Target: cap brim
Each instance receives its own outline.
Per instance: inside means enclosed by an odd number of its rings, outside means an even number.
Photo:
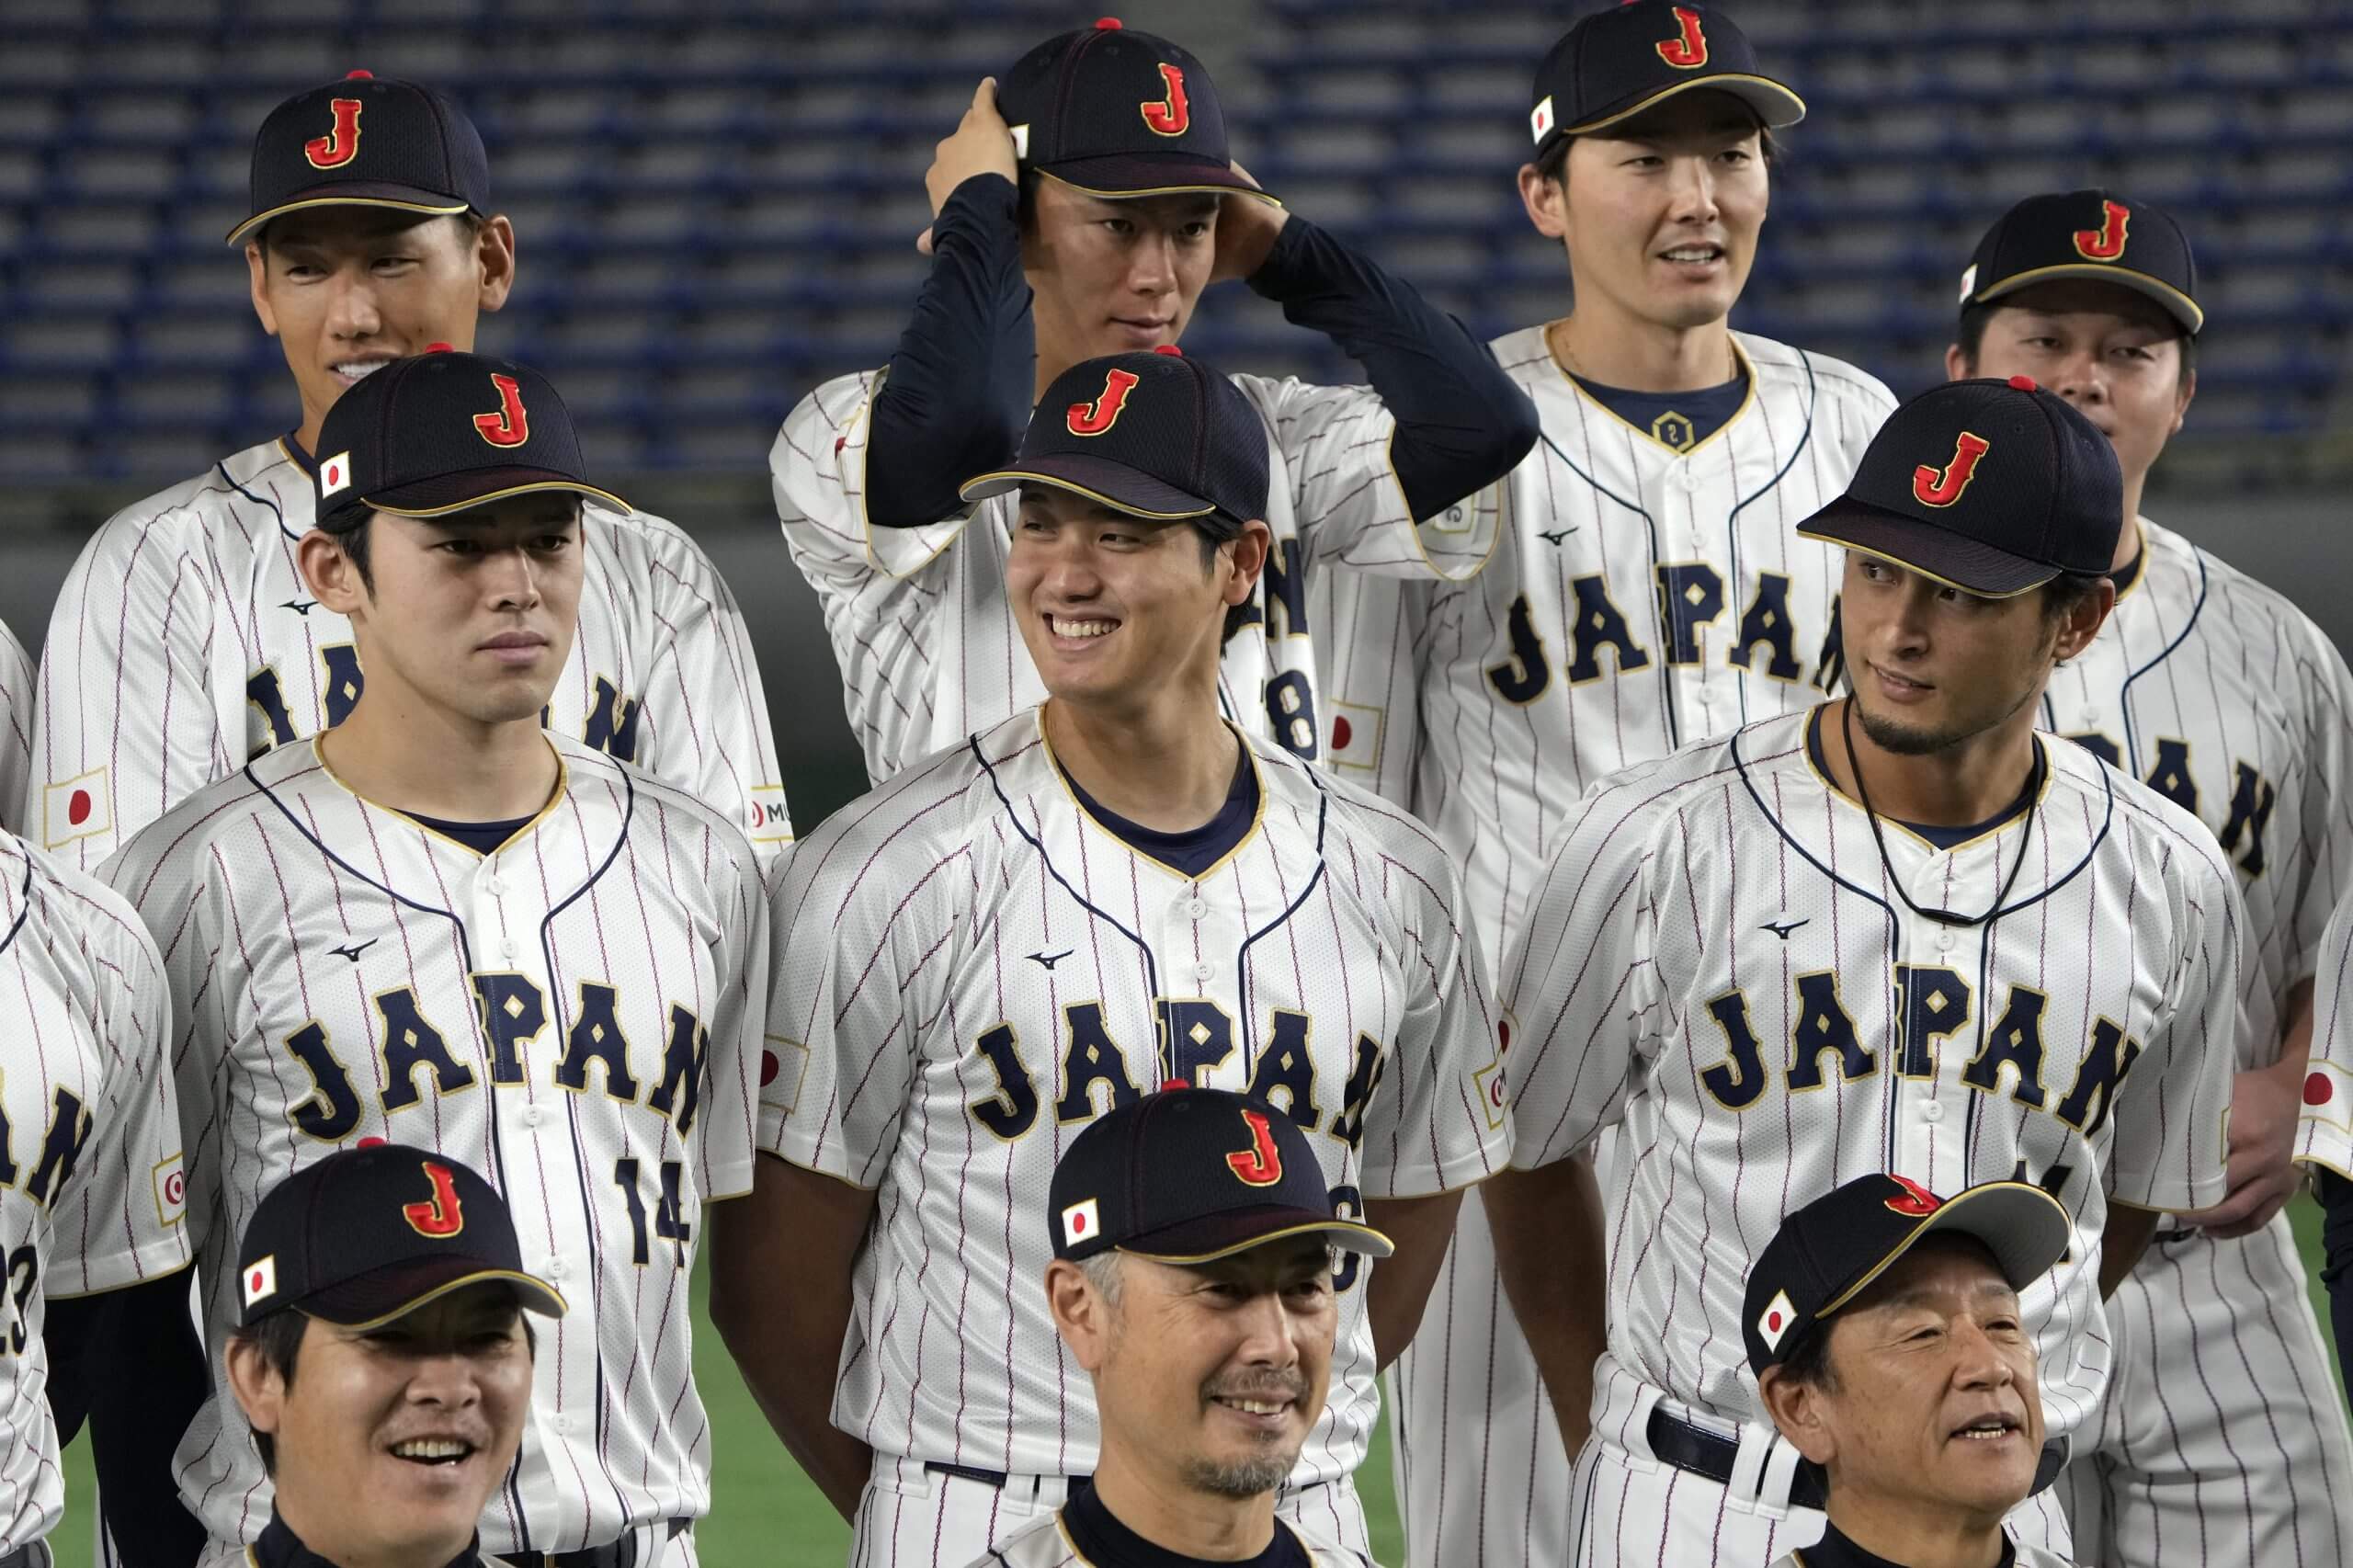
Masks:
[[[510,1284],[522,1309],[543,1316],[561,1317],[568,1311],[568,1303],[552,1285],[527,1273],[493,1267],[475,1257],[454,1256],[390,1265],[299,1300],[278,1303],[349,1329],[377,1328],[442,1297],[480,1283]]]
[[[1134,153],[1067,160],[1036,167],[1040,173],[1084,193],[1106,199],[1130,199],[1146,197],[1197,193],[1245,196],[1279,207],[1280,200],[1223,165],[1181,154]]]
[[[1227,1211],[1172,1226],[1120,1244],[1118,1250],[1154,1261],[1177,1266],[1204,1264],[1289,1238],[1321,1234],[1336,1246],[1378,1259],[1393,1255],[1394,1245],[1385,1234],[1369,1226],[1307,1209],[1267,1207]]]
[[[335,506],[337,514],[366,508],[411,517],[426,518],[445,517],[519,494],[557,491],[570,492],[621,513],[633,509],[620,495],[553,471],[522,466],[472,470],[380,491]],[[320,524],[335,532],[323,512]]]
[[[1808,109],[1800,95],[1779,83],[1760,75],[1728,73],[1701,76],[1675,84],[1592,120],[1558,128],[1556,134],[1566,136],[1594,134],[1632,118],[1666,100],[1691,91],[1718,91],[1739,99],[1756,112],[1762,124],[1768,129],[1783,129],[1802,121]]]
[[[1968,301],[1973,304],[1988,304],[2019,290],[2048,280],[2080,279],[2102,282],[2140,293],[2159,304],[2192,337],[2202,330],[2203,310],[2185,293],[2152,275],[2108,263],[2057,264],[2028,269],[1977,290]]]
[[[2024,559],[1941,527],[1843,496],[1798,526],[1797,533],[1858,551],[1980,598],[1999,599],[2018,597],[2059,576],[2062,568]]]
[[[247,237],[256,228],[290,212],[318,207],[352,206],[410,211],[422,217],[459,215],[470,210],[470,203],[447,195],[393,184],[351,182],[313,187],[241,222],[225,235],[225,243],[235,244]]]
[[[1024,483],[1040,483],[1084,496],[1122,512],[1154,520],[1174,521],[1203,517],[1216,510],[1214,504],[1113,460],[1074,454],[1046,454],[1008,468],[979,475],[962,484],[959,493],[965,501],[980,501],[1017,490]]]
[[[1813,1315],[1819,1323],[1850,1302],[1925,1238],[1940,1233],[1967,1235],[1980,1241],[1992,1253],[2007,1284],[2020,1291],[2040,1278],[2065,1256],[2073,1241],[2073,1228],[2063,1206],[2040,1187],[2022,1182],[1995,1182],[1970,1188],[1945,1202],[1917,1224],[1895,1248]]]

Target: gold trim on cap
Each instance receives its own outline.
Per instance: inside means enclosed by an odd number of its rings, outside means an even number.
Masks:
[[[2041,586],[2063,574],[2063,569],[2051,568],[2051,575],[2016,590],[1996,593],[1961,584],[1895,556],[1802,524],[1795,531],[1802,537],[1817,539],[1873,558],[1940,585],[1982,599],[1998,601],[2015,598]],[[2042,563],[2029,562],[2039,569]]]
[[[1105,200],[1120,200],[1169,195],[1196,193],[1254,198],[1278,208],[1284,206],[1280,199],[1263,190],[1248,187],[1209,184],[1184,184],[1134,190],[1112,191],[1087,187],[1039,167],[1035,172],[1072,189]]]
[[[1122,503],[1077,483],[1057,477],[1017,470],[1002,470],[977,475],[960,487],[960,498],[971,502],[985,500],[1006,492],[994,492],[984,497],[972,493],[980,485],[1003,479],[1039,483],[1086,497],[1123,514],[1154,521],[1183,521],[1210,515],[1218,509],[1211,505],[1188,511],[1158,513]]]
[[[347,197],[320,197],[285,203],[248,218],[232,229],[224,238],[224,243],[234,244],[255,228],[288,212],[312,208],[330,206],[367,207],[415,212],[430,216],[455,216],[471,210],[471,203],[463,202],[445,206],[381,198]]]
[[[2039,280],[2067,278],[2113,281],[2129,278],[2154,291],[2161,301],[2174,301],[2190,317],[2192,336],[2203,329],[2203,310],[2185,293],[2152,275],[2129,267],[2100,262],[2063,263],[2033,268],[2009,276],[1976,291],[1968,301],[1972,303],[1989,303],[2008,293]],[[2120,287],[2143,291],[2131,283],[2119,282]]]
[[[1802,97],[1785,85],[1768,77],[1748,74],[1721,73],[1671,85],[1628,108],[1598,119],[1573,126],[1558,128],[1560,134],[1566,136],[1588,134],[1634,116],[1672,97],[1690,91],[1714,88],[1721,91],[1724,83],[1744,83],[1765,86],[1781,94],[1797,106],[1797,119],[1783,123],[1792,125],[1802,121],[1808,109]]]
[[[584,483],[565,481],[544,481],[506,488],[442,506],[428,508],[405,508],[388,506],[369,497],[361,497],[362,504],[387,514],[415,518],[434,518],[471,509],[514,495],[551,491],[566,491],[601,501],[624,514],[632,510],[629,503],[615,494]]]
[[[469,1286],[490,1281],[505,1281],[530,1287],[556,1302],[559,1316],[569,1313],[569,1303],[555,1287],[527,1273],[502,1269],[484,1269],[447,1282],[419,1295],[394,1311],[360,1323],[338,1323],[333,1319],[321,1317],[322,1322],[336,1323],[336,1326],[360,1333],[393,1322],[444,1296]],[[296,1310],[303,1310],[297,1301]]]
[[[1151,1252],[1136,1246],[1118,1245],[1112,1248],[1144,1259],[1179,1267],[1192,1266],[1215,1261],[1277,1241],[1307,1234],[1343,1233],[1374,1244],[1345,1248],[1377,1258],[1393,1256],[1395,1244],[1383,1233],[1363,1223],[1336,1219],[1330,1221],[1302,1224],[1269,1232],[1229,1246],[1199,1255],[1178,1256]]]

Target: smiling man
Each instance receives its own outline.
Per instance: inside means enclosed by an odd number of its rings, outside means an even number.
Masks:
[[[1486,1099],[1495,1029],[1481,955],[1461,915],[1461,875],[1418,823],[1227,720],[1218,703],[1220,652],[1267,562],[1267,435],[1257,410],[1229,379],[1169,347],[1080,362],[1050,385],[1014,461],[967,482],[972,498],[1019,495],[1001,588],[1050,699],[925,759],[838,812],[797,848],[781,879],[755,1195],[717,1221],[710,1310],[773,1426],[858,1532],[857,1560],[959,1568],[1061,1506],[1098,1463],[1098,1413],[1035,1284],[1049,1263],[1046,1194],[1065,1141],[1090,1120],[1174,1085],[1250,1092],[1303,1131],[1330,1207],[1363,1215],[1397,1244],[1377,1268],[1347,1259],[1333,1283],[1337,1340],[1331,1401],[1318,1404],[1276,1504],[1286,1521],[1364,1551],[1366,1525],[1352,1483],[1378,1416],[1377,1370],[1412,1335],[1462,1194],[1508,1157],[1508,1123]]]
[[[525,1312],[558,1319],[567,1311],[562,1293],[526,1267],[512,1216],[496,1190],[468,1165],[427,1149],[384,1144],[334,1154],[275,1186],[252,1212],[236,1255],[240,1310],[222,1362],[227,1388],[248,1420],[254,1448],[275,1484],[274,1509],[250,1556],[254,1568],[503,1568],[478,1551],[478,1521],[515,1463],[529,1415],[536,1344]]]
[[[491,1497],[480,1527],[491,1550],[575,1568],[692,1568],[692,1522],[710,1506],[710,1427],[693,1385],[688,1284],[707,1202],[749,1187],[753,1079],[767,964],[767,908],[756,854],[738,825],[667,783],[541,726],[540,715],[574,650],[589,506],[620,515],[627,503],[590,481],[564,403],[538,372],[507,361],[442,351],[395,362],[346,392],[324,420],[315,526],[298,544],[303,581],[323,605],[348,620],[371,678],[342,722],[199,791],[139,834],[104,869],[155,935],[171,990],[206,1323],[216,1355],[240,1313],[235,1232],[266,1189],[344,1147],[376,1139],[422,1145],[482,1167],[523,1217],[535,1267],[594,1304],[553,1343],[533,1377],[535,1441]],[[232,1568],[268,1520],[269,1482],[245,1442],[243,1410],[222,1394],[199,1412],[178,1449],[179,1485],[212,1536],[208,1568]],[[485,441],[502,409],[519,440]]]
[[[2002,1521],[2036,1487],[2044,1460],[2044,1422],[2034,1342],[2021,1298],[2065,1257],[2072,1235],[2066,1211],[2045,1191],[2026,1183],[1985,1183],[1944,1200],[1903,1177],[1861,1176],[1790,1214],[1759,1256],[1746,1282],[1745,1341],[1763,1410],[1824,1486],[1828,1523],[1822,1541],[1783,1556],[1774,1568],[2067,1568],[2067,1558],[2010,1539]]]
[[[1853,695],[1735,732],[1605,779],[1581,801],[1502,973],[1505,1006],[1528,1028],[1510,1057],[1517,1166],[1484,1189],[1504,1278],[1553,1399],[1592,1397],[1575,1491],[1584,1562],[1746,1568],[1821,1535],[1821,1498],[1752,1412],[1740,1281],[1786,1211],[1858,1175],[1891,1171],[1937,1191],[2016,1179],[2042,1187],[2068,1211],[2071,1246],[2034,1315],[2051,1438],[2084,1438],[2109,1380],[2099,1303],[2137,1260],[2164,1211],[2195,1210],[2222,1198],[2231,1062],[2253,942],[2246,913],[2211,833],[2170,801],[2033,727],[2051,671],[2093,641],[2114,601],[2107,572],[2122,522],[2120,469],[2110,443],[2066,402],[2024,380],[1951,382],[1903,404],[1873,438],[1845,493],[1798,527],[1845,550],[1840,616]],[[2022,1540],[2064,1552],[2067,1521],[2046,1486],[2025,1497],[2010,1519]],[[1612,1129],[1620,1136],[1607,1211],[1585,1150]]]
[[[1207,286],[1237,278],[1359,361],[1370,386],[1312,386],[1292,379],[1234,377],[1267,432],[1268,555],[1222,651],[1217,698],[1227,717],[1305,760],[1324,755],[1310,581],[1328,573],[1459,579],[1477,574],[1494,545],[1494,509],[1455,505],[1511,470],[1535,441],[1535,411],[1476,340],[1408,286],[1281,205],[1233,163],[1217,91],[1201,62],[1176,44],[1108,18],[1043,42],[980,89],[928,171],[933,267],[888,367],[837,378],[805,397],[785,422],[769,458],[785,543],[819,596],[844,679],[847,711],[877,784],[916,759],[1042,700],[1046,694],[1004,590],[1017,505],[1011,494],[966,498],[961,482],[1009,460],[1036,396],[1080,360],[1178,343]],[[1095,408],[1105,427],[1119,415],[1116,391]]]
[[[187,796],[266,752],[334,725],[350,712],[368,677],[348,619],[310,590],[297,556],[318,512],[320,429],[331,406],[354,383],[438,342],[472,350],[482,316],[503,307],[517,278],[515,231],[492,202],[488,162],[475,128],[449,100],[426,86],[358,73],[289,98],[265,119],[253,147],[250,212],[227,236],[243,248],[256,316],[282,350],[300,404],[294,426],[116,515],[91,538],[58,595],[43,653],[25,835],[88,868]],[[598,510],[582,519],[584,574],[576,639],[545,704],[551,731],[644,767],[744,825],[766,858],[791,837],[763,691],[738,608],[703,551],[670,522],[638,512]],[[494,451],[523,437],[494,387],[481,399],[483,440]]]
[[[1257,1568],[1369,1568],[1370,1559],[1276,1515],[1276,1501],[1326,1402],[1338,1320],[1335,1257],[1385,1258],[1393,1249],[1379,1231],[1336,1214],[1308,1133],[1274,1104],[1222,1090],[1155,1094],[1103,1116],[1074,1139],[1055,1170],[1045,1217],[1053,1252],[1043,1288],[1063,1346],[1093,1383],[1103,1437],[1093,1475],[1052,1517],[1037,1522],[972,1568],[1186,1568],[1212,1562]]]

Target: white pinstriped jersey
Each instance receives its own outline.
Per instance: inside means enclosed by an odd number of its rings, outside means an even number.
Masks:
[[[341,721],[364,684],[347,620],[312,600],[295,562],[295,543],[314,525],[314,482],[281,440],[226,458],[205,475],[125,508],[94,534],[58,595],[44,651],[25,835],[90,868],[196,789],[231,775],[251,756]],[[574,645],[548,709],[551,730],[642,766],[732,817],[769,858],[791,838],[761,682],[735,600],[699,546],[665,519],[590,506],[583,510],[584,582]]]
[[[6,1273],[0,1313],[0,1429],[8,1434],[0,1459],[0,1552],[43,1539],[63,1517],[64,1499],[57,1431],[45,1395],[49,1371],[43,1337],[47,1301],[113,1290],[177,1272],[188,1265],[181,1131],[167,1058],[171,1005],[154,945],[125,901],[90,876],[0,833],[0,1266]]]
[[[2353,1180],[2353,895],[2348,895],[2335,910],[2317,951],[2310,1070],[2305,1082],[2296,1137],[2294,1159],[2325,1167]]]
[[[908,529],[870,526],[864,511],[869,413],[883,374],[867,371],[829,381],[802,401],[787,419],[769,455],[773,489],[790,552],[818,594],[844,678],[846,708],[873,781],[1046,699],[1004,591],[1004,569],[1019,499],[1008,494],[939,522]],[[1268,524],[1274,540],[1252,605],[1256,617],[1224,644],[1219,700],[1226,718],[1313,761],[1320,732],[1308,585],[1333,571],[1448,579],[1478,573],[1495,542],[1493,512],[1459,505],[1415,524],[1388,460],[1395,419],[1370,389],[1238,375],[1231,378],[1267,424],[1269,447]]]
[[[0,825],[14,833],[22,829],[25,800],[32,778],[31,751],[36,715],[36,670],[33,663],[11,630],[0,624]]]
[[[1604,1365],[1734,1422],[1749,1415],[1754,1386],[1743,1346],[1742,1298],[1747,1269],[1787,1210],[1864,1172],[1893,1171],[1943,1193],[1997,1177],[2035,1180],[2068,1209],[2077,1237],[2069,1259],[2030,1292],[2050,1430],[2065,1436],[2097,1405],[2109,1372],[2096,1270],[2109,1199],[2170,1211],[2219,1201],[2242,977],[2253,961],[2247,917],[2211,830],[2075,747],[2049,741],[2046,785],[2029,812],[1947,852],[1884,820],[1884,862],[1862,810],[1829,786],[1806,755],[1807,714],[1773,719],[1606,779],[1580,803],[1504,972],[1506,1006],[1526,1030],[1511,1054],[1518,1164],[1531,1167],[1571,1155],[1612,1124],[1622,1139],[1611,1212],[1608,1351]],[[1986,911],[2020,855],[2025,857],[1997,919],[1958,928],[1910,914],[1895,884],[1924,908]]]
[[[1160,1568],[1165,1562],[1176,1560],[1173,1553],[1152,1563],[1103,1562],[1083,1555],[1056,1515],[1027,1528],[998,1548],[971,1564],[969,1568]],[[1370,1558],[1279,1517],[1275,1528],[1289,1531],[1297,1547],[1313,1568],[1380,1568]]]
[[[1491,350],[1538,406],[1544,439],[1503,484],[1504,522],[1491,565],[1473,580],[1398,591],[1382,583],[1316,579],[1316,594],[1329,597],[1327,701],[1332,766],[1396,800],[1410,771],[1413,805],[1464,862],[1483,940],[1497,959],[1517,929],[1578,794],[1597,778],[1755,720],[1812,705],[1837,675],[1833,629],[1844,553],[1795,534],[1796,525],[1839,494],[1894,400],[1880,382],[1852,366],[1744,334],[1732,338],[1751,379],[1748,401],[1719,432],[1686,450],[1665,445],[1601,405],[1560,369],[1539,325],[1496,338]]]
[[[2090,649],[2054,672],[2043,702],[2041,727],[2075,739],[2205,821],[2234,870],[2249,914],[2264,990],[2277,1008],[2298,983],[2313,977],[2321,935],[2336,903],[2353,889],[2353,674],[2329,639],[2287,598],[2166,529],[2142,518],[2143,566]],[[2264,1065],[2278,1060],[2276,1030],[2266,1028],[2242,1040],[2242,1066]]]
[[[1088,1474],[1097,1443],[1090,1387],[1054,1332],[1040,1281],[1051,1255],[1046,1195],[1060,1153],[1092,1117],[1172,1080],[1264,1094],[1309,1130],[1339,1207],[1449,1190],[1483,1178],[1509,1156],[1484,964],[1460,912],[1460,876],[1421,824],[1367,795],[1330,781],[1264,740],[1249,741],[1262,806],[1248,836],[1217,865],[1193,879],[1139,853],[1076,806],[1031,710],[910,767],[805,838],[783,870],[760,1145],[796,1165],[879,1191],[878,1218],[858,1262],[856,1305],[834,1409],[835,1424],[888,1455],[1025,1473]],[[1345,1477],[1360,1462],[1379,1406],[1360,1259],[1343,1264],[1331,1397],[1292,1477],[1296,1486]]]
[[[175,1065],[188,1142],[209,1346],[216,1364],[238,1310],[236,1242],[265,1190],[296,1169],[369,1137],[441,1150],[484,1173],[513,1208],[527,1262],[568,1294],[574,1313],[540,1333],[529,1441],[482,1521],[486,1551],[526,1554],[609,1543],[627,1528],[708,1511],[710,1429],[691,1381],[688,1280],[706,1200],[749,1190],[754,1061],[767,954],[767,914],[759,866],[740,828],[676,789],[580,744],[554,740],[564,779],[542,813],[488,858],[348,791],[320,761],[315,742],[279,747],[176,806],[107,863],[107,879],[135,904],[162,950],[180,1027]],[[271,1494],[238,1409],[223,1392],[198,1418],[177,1453],[181,1492],[218,1541],[252,1541],[268,1519]]]

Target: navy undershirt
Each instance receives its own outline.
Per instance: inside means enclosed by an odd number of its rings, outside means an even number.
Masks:
[[[314,1552],[274,1513],[251,1551],[260,1568],[337,1568],[331,1561]],[[447,1568],[478,1568],[481,1563],[477,1541],[451,1562]]]
[[[1100,1568],[1211,1568],[1206,1561],[1183,1555],[1146,1540],[1117,1519],[1088,1485],[1076,1493],[1061,1511],[1063,1523],[1083,1560]],[[1289,1528],[1277,1519],[1271,1541],[1264,1551],[1232,1564],[1232,1568],[1313,1568],[1313,1560]]]
[[[1737,377],[1718,386],[1693,391],[1661,393],[1607,386],[1572,373],[1572,379],[1588,394],[1620,418],[1677,451],[1688,451],[1717,432],[1737,414],[1746,399],[1750,381],[1745,364]]]
[[[492,822],[459,822],[404,812],[428,829],[457,841],[486,857],[494,853],[534,820],[533,816]]]
[[[2136,583],[2145,565],[2145,551],[2136,551],[2132,559],[2124,565],[2109,574],[2117,594],[2120,598]]]
[[[1240,757],[1226,800],[1215,815],[1198,828],[1168,833],[1139,824],[1102,806],[1065,772],[1063,778],[1082,807],[1104,828],[1139,852],[1195,879],[1223,858],[1248,835],[1256,816],[1259,800],[1257,778],[1245,750]]]
[[[1949,850],[1971,839],[1995,831],[2031,808],[2040,781],[2040,770],[2031,767],[2019,793],[2006,808],[1980,824],[1950,826],[1907,822],[1888,815],[1884,818],[1929,841],[1941,850]],[[1823,718],[1828,704],[1816,707],[1809,716],[1806,744],[1811,760],[1824,778],[1832,778],[1823,740]]]
[[[1856,1545],[1833,1525],[1829,1525],[1820,1543],[1799,1550],[1794,1555],[1801,1568],[1905,1568],[1901,1564],[1870,1552]],[[1992,1568],[2015,1568],[2016,1545],[2004,1534],[2000,1559]]]

